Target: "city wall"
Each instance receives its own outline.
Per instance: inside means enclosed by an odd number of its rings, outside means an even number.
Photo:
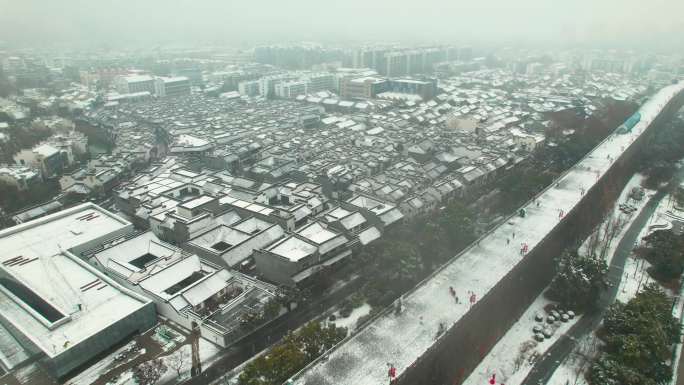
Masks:
[[[613,164],[609,171],[590,188],[577,206],[567,214],[528,255],[465,315],[417,361],[398,378],[396,383],[400,385],[426,385],[461,384],[549,283],[554,275],[556,259],[565,248],[575,245],[590,234],[593,228],[597,226],[613,205],[638,165],[640,151],[649,144],[654,132],[679,109],[684,101],[684,93],[673,99],[658,117]],[[518,351],[511,351],[511,355],[517,355]]]

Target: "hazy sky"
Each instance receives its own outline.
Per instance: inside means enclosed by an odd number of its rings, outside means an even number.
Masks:
[[[115,47],[138,43],[247,44],[284,41],[360,41],[389,40],[399,42],[462,42],[470,44],[487,42],[505,44],[560,44],[640,46],[654,45],[681,49],[684,43],[684,0],[372,0],[0,0],[0,39],[11,45],[30,45],[72,42],[79,45],[108,44]]]

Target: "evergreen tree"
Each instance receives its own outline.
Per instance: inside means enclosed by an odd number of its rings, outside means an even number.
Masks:
[[[552,281],[547,294],[548,297],[556,301],[560,302],[563,307],[574,309],[580,311],[585,310],[596,302],[600,294],[607,286],[606,277],[608,269],[605,260],[580,256],[575,252],[565,252],[560,258],[558,270],[557,274]]]

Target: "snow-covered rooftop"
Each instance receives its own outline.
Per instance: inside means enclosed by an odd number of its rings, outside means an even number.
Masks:
[[[303,258],[304,258],[317,252],[317,247],[296,237],[290,236],[272,246],[269,250],[272,253],[284,257],[292,262],[296,262]]]
[[[51,156],[59,152],[59,149],[55,148],[55,147],[48,144],[43,144],[34,148],[33,151],[38,154],[46,158]]]
[[[73,254],[81,250],[95,246],[111,236],[131,231],[132,225],[93,204],[87,203],[32,221],[0,231],[0,270],[6,278],[0,286],[0,311],[5,319],[50,357],[55,356],[145,306],[149,301],[122,288]]]
[[[318,222],[312,222],[312,223],[299,230],[297,233],[317,244],[321,244],[329,240],[338,236],[338,234],[325,228]]]
[[[83,204],[39,219],[6,229],[0,233],[0,248],[3,252],[0,256],[0,261],[20,255],[30,258],[55,255],[64,250],[91,243],[104,237],[108,237],[115,233],[123,234],[129,232],[132,228],[132,224],[117,216],[93,204]]]
[[[469,306],[465,300],[459,305],[455,304],[448,288],[453,287],[458,295],[465,298],[468,291],[473,291],[478,299],[483,297],[525,257],[520,252],[521,243],[526,243],[531,251],[558,222],[563,220],[559,210],[567,213],[583,199],[583,189],[590,189],[612,164],[634,141],[661,111],[665,104],[684,89],[684,81],[662,89],[640,108],[641,120],[627,135],[612,134],[577,164],[537,197],[534,202],[525,205],[526,217],[512,217],[485,235],[403,297],[403,310],[399,315],[386,311],[359,332],[339,345],[323,360],[317,360],[295,376],[293,381],[297,385],[360,385],[382,384],[387,382],[387,363],[392,363],[397,370],[397,374],[401,374],[429,349],[435,342],[434,338],[440,324],[452,325],[468,312]],[[363,207],[368,207],[366,199],[357,197],[348,202]]]

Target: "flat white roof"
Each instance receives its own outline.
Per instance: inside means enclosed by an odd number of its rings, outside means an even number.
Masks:
[[[141,82],[152,81],[153,77],[149,75],[130,75],[123,78],[129,83]]]
[[[21,255],[28,257],[51,256],[59,253],[104,237],[105,238],[113,233],[124,233],[132,230],[132,224],[125,220],[91,203],[87,203],[61,211],[50,215],[0,231],[0,249],[2,253],[0,257],[0,262]]]
[[[88,203],[10,228],[0,232],[0,270],[10,278],[10,282],[18,283],[56,311],[60,315],[50,317],[28,305],[15,288],[4,286],[0,290],[0,311],[7,320],[49,356],[53,357],[145,306],[149,301],[124,289],[67,250],[74,248],[88,248],[118,232],[128,232],[132,228],[129,223],[92,204]]]
[[[176,77],[157,77],[165,83],[169,83],[186,81],[190,80],[186,77],[182,76],[178,76]]]
[[[55,154],[59,152],[59,149],[49,144],[43,144],[39,146],[38,146],[33,149],[33,151],[43,156],[44,157],[48,157]]]

